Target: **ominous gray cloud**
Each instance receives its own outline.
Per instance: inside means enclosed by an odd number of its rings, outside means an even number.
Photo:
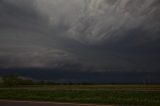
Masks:
[[[94,71],[156,71],[160,70],[160,30],[160,0],[66,0],[1,0],[0,2],[0,68],[54,68],[67,69],[65,70]]]

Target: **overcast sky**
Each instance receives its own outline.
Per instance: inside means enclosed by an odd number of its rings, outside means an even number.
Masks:
[[[87,72],[119,72],[123,71],[132,72],[160,72],[160,0],[0,0],[0,69],[26,68],[49,69],[57,69]]]

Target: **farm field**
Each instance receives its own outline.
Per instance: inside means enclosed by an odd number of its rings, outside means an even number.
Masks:
[[[11,87],[13,88],[5,87],[1,87],[0,90],[0,99],[3,100],[20,100],[37,101],[41,101],[60,102],[79,103],[85,103],[102,104],[106,104],[125,105],[133,105],[152,106],[159,106],[160,104],[160,85],[118,85],[114,84],[116,85],[37,85],[29,86]]]

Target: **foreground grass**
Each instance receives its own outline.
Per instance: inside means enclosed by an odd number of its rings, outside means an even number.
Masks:
[[[25,87],[5,88],[0,88],[0,99],[23,100],[47,101],[62,102],[69,102],[88,103],[109,104],[131,105],[137,105],[156,106],[160,106],[160,85],[144,85],[146,86],[140,85],[69,85],[55,85],[53,86],[35,86]]]

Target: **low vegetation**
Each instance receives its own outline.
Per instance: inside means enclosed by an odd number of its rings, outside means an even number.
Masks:
[[[107,104],[111,104],[130,105],[135,105],[154,106],[160,106],[160,85],[31,85],[29,86],[25,86],[15,87],[9,88],[11,87],[4,87],[0,88],[0,99],[22,100],[41,101],[46,101],[63,102],[67,102],[86,103]]]
[[[134,105],[155,106],[160,106],[160,85],[156,84],[155,85],[137,84],[130,85],[128,84],[99,84],[100,85],[94,84],[75,84],[71,83],[65,84],[60,84],[52,82],[33,82],[32,80],[21,78],[17,76],[13,75],[8,75],[10,76],[4,76],[1,81],[0,88],[0,99],[15,100],[22,100],[41,101],[45,101],[64,102],[68,102],[85,103],[106,104],[130,105]]]

